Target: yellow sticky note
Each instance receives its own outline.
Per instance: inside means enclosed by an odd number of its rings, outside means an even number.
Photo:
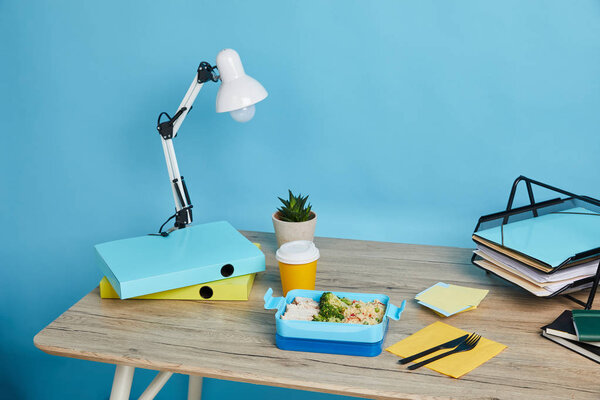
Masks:
[[[478,289],[455,285],[449,285],[441,282],[418,294],[415,298],[425,305],[446,316],[449,316],[476,307],[488,293],[488,290]]]
[[[464,352],[454,354],[428,364],[424,367],[455,378],[458,378],[478,367],[504,350],[507,346],[482,337],[474,349]],[[468,333],[462,330],[438,321],[422,329],[403,340],[387,348],[386,351],[390,352],[401,357],[407,357],[428,349],[437,345],[445,343]],[[449,351],[449,349],[445,349],[433,353],[415,361],[419,362],[430,358],[442,353]]]

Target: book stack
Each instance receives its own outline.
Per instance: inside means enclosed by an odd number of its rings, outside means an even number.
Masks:
[[[473,262],[480,267],[505,279],[540,297],[547,297],[583,289],[592,285],[592,278],[597,272],[600,259],[600,214],[581,207],[575,207],[493,227],[475,232],[472,237],[477,246],[474,252],[476,256]]]
[[[228,223],[223,221],[187,227],[171,232],[167,237],[150,235],[104,243],[95,246],[101,270],[105,276],[100,284],[100,294],[102,298],[139,299],[209,300],[247,300],[257,272],[265,271],[265,257],[258,245],[253,244]]]
[[[600,310],[565,310],[555,321],[548,325],[542,327],[542,336],[560,345],[578,353],[596,362],[600,363]]]

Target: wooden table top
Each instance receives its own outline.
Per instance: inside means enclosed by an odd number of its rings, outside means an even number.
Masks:
[[[407,307],[399,321],[391,321],[385,345],[390,345],[438,320],[468,331],[474,331],[509,347],[496,357],[459,379],[454,379],[423,368],[411,372],[397,364],[397,357],[385,351],[375,358],[283,351],[276,348],[274,311],[263,309],[263,295],[270,286],[279,297],[282,292],[274,253],[276,245],[273,233],[242,232],[252,241],[261,243],[266,256],[267,271],[257,275],[249,302],[220,302],[100,299],[98,288],[92,291],[34,337],[35,346],[48,353],[62,356],[221,379],[371,398],[418,399],[430,398],[559,399],[600,399],[600,369],[599,365],[540,336],[540,327],[556,318],[565,309],[572,309],[574,304],[565,298],[539,299],[490,275],[470,264],[471,249],[321,238],[315,240],[322,256],[318,263],[317,289],[388,294],[395,305],[407,299]],[[438,281],[490,289],[490,293],[476,310],[442,319],[413,300],[417,293]]]

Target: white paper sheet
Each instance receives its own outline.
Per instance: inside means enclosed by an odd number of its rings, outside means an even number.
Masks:
[[[541,283],[548,283],[564,281],[568,280],[572,281],[595,275],[598,267],[598,260],[591,261],[550,274],[546,274],[498,252],[482,245],[478,244],[477,249],[492,259],[498,261],[506,266],[515,270],[525,275],[534,282]]]

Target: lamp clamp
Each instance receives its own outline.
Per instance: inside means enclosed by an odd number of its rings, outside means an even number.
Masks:
[[[178,110],[176,114],[171,118],[168,113],[162,111],[159,115],[157,123],[157,129],[159,133],[165,140],[174,138],[173,132],[174,122],[187,110],[187,107],[183,107]],[[160,122],[163,115],[167,117],[166,121]],[[188,110],[191,111],[192,107]]]
[[[176,133],[174,135],[174,123],[186,110],[191,112],[192,106],[188,107],[181,107],[172,118],[168,113],[164,112],[160,113],[157,122],[157,129],[162,138],[166,140],[169,139],[173,139]],[[211,66],[210,63],[204,61],[199,64],[197,71],[197,83],[202,84],[209,81],[217,82],[221,77],[214,72],[219,69],[215,66]],[[166,116],[167,120],[161,122],[162,115]]]
[[[221,77],[213,72],[219,69],[215,66],[211,66],[210,63],[202,61],[199,65],[197,72],[197,83],[204,83],[210,81],[217,82]]]

